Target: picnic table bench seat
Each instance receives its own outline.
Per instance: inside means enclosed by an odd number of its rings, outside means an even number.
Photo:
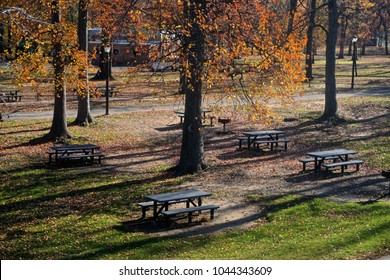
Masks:
[[[239,146],[240,150],[242,148],[242,144],[243,142],[247,142],[248,141],[248,137],[246,136],[238,136],[237,139],[239,142]],[[271,138],[268,136],[259,136],[257,137],[256,138],[258,140],[267,140]],[[256,137],[253,136],[249,137],[250,141],[253,141],[255,138]],[[252,144],[255,146],[255,143]]]
[[[23,96],[24,95],[16,94],[18,95],[12,94],[6,94],[2,96],[6,98],[7,98],[7,102],[14,101],[21,101],[21,100]]]
[[[145,218],[147,210],[148,210],[154,206],[154,201],[147,201],[143,202],[140,202],[136,204],[141,207],[142,215],[141,219],[142,218]],[[185,199],[181,199],[179,200],[170,201],[166,204],[168,205],[185,202],[189,201]],[[162,203],[158,203],[156,204],[160,206],[164,204]],[[168,210],[167,208],[166,210]]]
[[[91,153],[89,154],[71,154],[59,156],[59,159],[62,160],[67,161],[65,160],[77,159],[82,161],[83,163],[84,159],[92,161],[96,158],[97,158],[99,164],[101,163],[101,159],[105,157],[105,155],[100,153]]]
[[[303,163],[303,171],[306,171],[306,164],[309,163],[315,163],[316,159],[311,157],[312,158],[303,158],[298,160]],[[333,160],[333,162],[336,162],[339,157],[337,156],[332,156],[334,157],[329,157],[325,159],[328,160]]]
[[[359,171],[359,166],[364,162],[361,160],[349,160],[347,161],[343,161],[331,163],[329,163],[322,165],[326,168],[326,172],[328,172],[330,168],[339,167],[341,167],[341,172],[345,172],[344,171],[346,167],[347,169],[348,165],[356,165],[356,171]]]
[[[81,150],[69,150],[64,153],[68,156],[72,155],[70,154],[82,153],[85,151]],[[54,151],[48,151],[46,152],[49,156],[49,163],[52,163],[52,157],[57,153]],[[61,159],[61,156],[58,157]],[[65,156],[64,154],[63,156]]]
[[[284,150],[287,150],[287,144],[291,141],[288,139],[280,139],[274,140],[270,139],[267,139],[263,140],[255,140],[253,143],[257,145],[258,149],[260,145],[263,144],[271,145],[271,150],[274,150],[274,145],[278,145],[280,143],[284,143]]]
[[[203,205],[201,206],[184,208],[171,210],[165,211],[160,212],[168,219],[175,216],[182,214],[188,214],[188,222],[191,223],[192,221],[193,213],[203,211],[210,211],[210,220],[214,220],[214,214],[215,210],[219,208],[219,206],[211,204],[207,205]]]

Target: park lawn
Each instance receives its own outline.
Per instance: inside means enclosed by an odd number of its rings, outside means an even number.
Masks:
[[[172,177],[165,171],[175,163],[176,157],[170,154],[179,150],[167,150],[163,156],[169,159],[168,164],[152,165],[147,169],[137,168],[129,173],[116,168],[124,163],[117,161],[107,166],[93,166],[86,168],[48,168],[44,163],[47,159],[45,152],[53,143],[35,143],[30,141],[45,134],[50,126],[50,120],[3,121],[0,137],[2,160],[0,164],[0,255],[1,259],[357,259],[373,258],[389,253],[390,243],[388,228],[390,221],[390,202],[338,203],[323,199],[294,196],[279,197],[263,196],[247,196],[250,200],[257,204],[264,214],[255,227],[244,230],[231,230],[226,232],[200,236],[168,238],[141,231],[132,231],[124,222],[133,220],[140,216],[140,211],[134,204],[142,199],[143,195],[154,191],[165,192],[188,181],[200,179],[196,175],[183,177]],[[370,156],[367,164],[379,168],[390,168],[389,147],[389,124],[385,114],[368,117],[369,113],[385,112],[389,107],[388,97],[376,97],[344,98],[339,104],[346,116],[347,122],[336,126],[337,133],[331,133],[324,139],[310,138],[311,129],[298,131],[301,139],[308,139],[303,144],[312,146],[327,141],[329,146],[341,146],[340,137],[345,141],[354,136],[354,141],[347,142],[359,152]],[[71,142],[78,143],[93,142],[115,151],[114,156],[130,153],[129,157],[133,156],[133,151],[156,143],[156,134],[133,125],[151,119],[157,112],[138,112],[107,118],[98,118],[96,123],[87,128],[71,127],[71,131],[76,137]],[[299,117],[301,124],[311,123],[320,113],[321,104],[307,101],[292,111],[285,110],[285,114]],[[173,146],[178,135],[173,135],[160,141]],[[165,118],[154,118],[157,122]],[[158,112],[168,115],[172,112]],[[346,131],[344,136],[338,131]]]
[[[45,217],[39,217],[39,213],[31,214],[31,220],[24,217],[23,228],[15,226],[8,229],[6,235],[1,242],[2,252],[1,259],[341,259],[372,258],[385,253],[390,244],[388,233],[388,225],[390,221],[390,203],[379,202],[370,204],[342,203],[328,202],[322,199],[304,198],[293,196],[281,198],[262,197],[259,202],[268,212],[255,228],[248,230],[232,230],[224,233],[191,237],[174,238],[153,236],[143,233],[127,231],[125,226],[121,225],[123,215],[115,205],[83,214],[71,214],[51,213]]]

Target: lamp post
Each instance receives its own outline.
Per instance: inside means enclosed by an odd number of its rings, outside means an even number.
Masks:
[[[109,115],[109,81],[110,75],[109,71],[110,69],[109,65],[110,61],[110,53],[111,49],[110,45],[106,45],[105,47],[104,45],[104,49],[106,56],[106,114],[104,115]]]
[[[358,40],[357,36],[354,36],[352,39],[353,48],[352,61],[353,62],[352,67],[352,74],[351,89],[355,88],[354,87],[354,76],[357,76],[357,66],[356,62],[357,58],[357,54],[356,43]]]

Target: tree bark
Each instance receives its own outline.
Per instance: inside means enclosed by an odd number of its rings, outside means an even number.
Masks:
[[[0,23],[0,54],[3,54],[5,51],[5,44],[6,46],[4,36],[5,32],[3,31],[5,31],[4,24],[2,23]]]
[[[388,30],[387,23],[384,19],[383,21],[384,36],[385,44],[385,54],[388,55],[389,55],[388,39]]]
[[[298,0],[289,0],[289,19],[288,23],[287,36],[291,34],[293,32],[294,24],[295,12],[296,14]]]
[[[341,27],[340,35],[339,52],[338,58],[341,59],[343,59],[345,54],[345,48],[346,32],[348,23],[348,19],[344,16],[342,20]]]
[[[338,29],[338,16],[339,16],[337,4],[337,0],[329,0],[328,5],[328,28],[326,38],[326,68],[325,73],[326,77],[325,92],[325,109],[321,119],[326,120],[338,118],[338,107],[336,95],[335,63],[336,58],[335,57]]]
[[[201,108],[202,94],[202,79],[205,55],[205,35],[200,22],[203,19],[206,12],[206,0],[188,0],[184,2],[184,14],[187,19],[189,35],[184,35],[185,46],[188,46],[188,62],[189,76],[187,80],[185,100],[185,114],[183,128],[182,144],[179,163],[176,168],[177,174],[181,175],[199,172],[207,168],[204,159],[204,147]]]
[[[60,1],[52,1],[51,5],[52,13],[52,18],[51,23],[53,24],[52,39],[53,66],[54,68],[54,85],[55,89],[54,104],[54,109],[52,125],[49,133],[46,137],[51,140],[56,140],[60,139],[64,140],[71,137],[67,127],[66,102],[66,94],[64,77],[65,73],[65,60],[64,55],[62,52],[62,38],[63,36],[60,24],[61,24]]]
[[[78,92],[78,107],[77,116],[73,124],[82,125],[87,125],[93,121],[90,111],[90,97],[88,81],[88,30],[87,26],[88,22],[88,4],[89,0],[79,0],[78,19],[78,33],[79,49],[85,52],[86,55],[85,60],[85,69],[82,70],[84,74],[81,78],[83,82],[83,86],[82,88],[84,92]]]
[[[310,7],[311,11],[310,12],[309,22],[307,32],[306,54],[305,68],[306,78],[307,80],[311,80],[313,79],[312,70],[312,65],[314,60],[313,57],[313,33],[315,25],[316,9],[316,0],[311,0]]]

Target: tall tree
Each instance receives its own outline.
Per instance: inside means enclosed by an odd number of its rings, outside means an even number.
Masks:
[[[80,71],[80,78],[83,82],[79,84],[79,87],[75,89],[78,91],[78,107],[77,116],[74,122],[76,124],[83,125],[87,125],[93,121],[90,111],[90,96],[88,80],[88,8],[89,0],[79,0],[78,17],[78,32],[79,50],[85,53],[85,62],[84,66]]]
[[[289,0],[289,18],[288,22],[287,35],[292,33],[294,27],[294,23],[295,15],[297,11],[297,8],[298,0]]]
[[[176,170],[180,174],[184,174],[197,172],[203,170],[207,167],[204,161],[203,149],[204,147],[201,109],[202,99],[202,91],[205,56],[205,33],[203,25],[203,20],[206,13],[206,0],[189,0],[184,2],[184,15],[186,19],[186,23],[185,30],[189,30],[183,37],[184,46],[189,49],[184,52],[188,54],[188,63],[189,75],[187,83],[185,85],[185,112],[180,160]]]
[[[182,85],[185,89],[185,113],[182,142],[179,164],[175,167],[178,174],[183,174],[197,172],[203,170],[207,167],[204,156],[203,130],[201,113],[202,105],[202,99],[209,88],[219,87],[225,98],[231,98],[237,101],[235,109],[237,114],[244,113],[250,115],[253,121],[268,122],[272,113],[267,104],[270,99],[279,99],[286,103],[290,102],[291,96],[296,93],[302,78],[301,52],[303,41],[294,30],[289,36],[285,36],[287,14],[284,9],[283,19],[276,20],[282,13],[278,6],[260,1],[249,1],[245,0],[231,1],[215,1],[197,0],[175,1],[166,0],[160,13],[161,22],[160,27],[169,29],[171,34],[179,29],[182,41],[178,49],[181,53],[183,61],[187,61],[186,84]],[[172,6],[180,2],[184,12],[180,15]]]
[[[323,115],[322,114],[321,119],[328,120],[333,119],[338,117],[338,107],[336,95],[337,91],[336,86],[336,80],[335,73],[336,69],[335,65],[336,57],[335,58],[337,40],[338,28],[338,21],[339,13],[338,9],[337,0],[328,0],[328,27],[326,35],[326,58],[325,81],[325,107]]]
[[[52,28],[51,36],[52,40],[52,52],[53,56],[54,78],[54,109],[52,125],[50,131],[47,136],[50,139],[66,139],[71,137],[67,127],[66,102],[65,77],[65,56],[62,45],[64,35],[62,26],[61,25],[61,12],[60,1],[52,1],[51,6],[52,20],[51,18]]]
[[[306,79],[308,80],[312,80],[313,78],[312,68],[313,62],[313,40],[315,24],[317,6],[316,8],[316,0],[310,0],[309,9],[309,19],[307,31],[306,53],[305,66],[305,71]]]

